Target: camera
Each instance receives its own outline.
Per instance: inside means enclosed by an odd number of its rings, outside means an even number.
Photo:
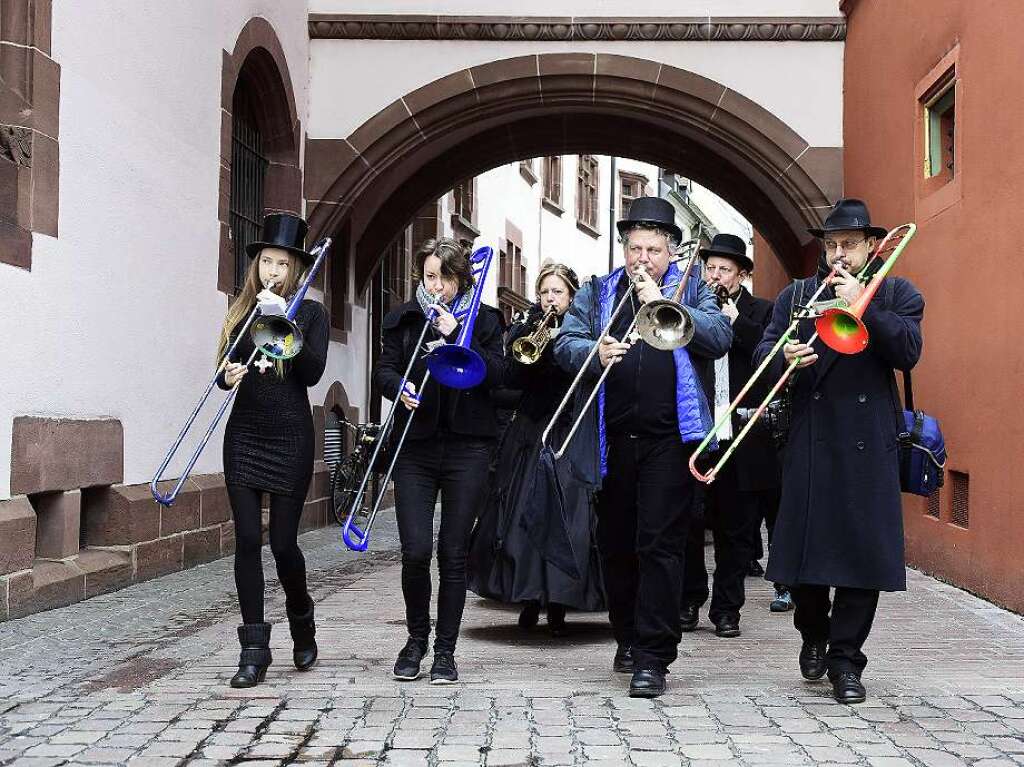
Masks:
[[[768,403],[762,417],[764,423],[776,448],[781,449],[785,444],[788,438],[791,422],[791,398],[787,389],[782,396]]]

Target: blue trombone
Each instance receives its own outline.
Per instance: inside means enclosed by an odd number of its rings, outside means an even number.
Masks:
[[[457,389],[468,389],[479,385],[486,376],[486,364],[479,354],[470,348],[473,329],[479,311],[483,290],[493,257],[493,248],[484,246],[474,251],[470,259],[475,283],[469,304],[465,309],[454,314],[461,326],[455,342],[440,345],[425,355],[427,369],[416,392],[418,398],[432,375],[444,386]],[[343,542],[352,551],[363,552],[368,550],[370,531],[379,512],[399,455],[416,411],[410,412],[394,450],[376,498],[363,526],[357,526],[356,521],[369,480],[379,455],[390,434],[399,405],[420,350],[436,313],[431,309],[399,385],[398,393],[380,430],[380,436],[353,501],[342,532]]]
[[[289,302],[283,315],[261,315],[258,303],[251,312],[219,364],[213,377],[170,448],[150,484],[151,493],[156,501],[166,507],[173,505],[199,457],[237,393],[237,384],[228,392],[174,487],[167,493],[161,493],[158,486],[164,473],[215,387],[219,376],[230,361],[245,332],[249,330],[255,348],[246,363],[246,367],[252,364],[258,354],[280,360],[290,359],[298,354],[303,344],[302,333],[294,319],[310,285],[315,278],[330,249],[332,240],[326,236],[309,252],[315,259],[304,281]]]

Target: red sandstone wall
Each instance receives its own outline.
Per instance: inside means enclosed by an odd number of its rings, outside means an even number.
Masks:
[[[1024,186],[1024,105],[1019,82],[1024,68],[1024,16],[1014,3],[952,0],[861,0],[843,4],[850,17],[845,62],[845,194],[867,198],[877,222],[889,226],[916,219],[920,232],[894,270],[916,283],[926,296],[925,352],[914,378],[917,404],[939,416],[949,447],[950,469],[969,473],[969,526],[966,530],[950,523],[950,480],[939,497],[939,520],[927,515],[925,500],[905,495],[904,511],[909,562],[1021,613],[1024,609],[1024,516],[1020,513],[1024,486],[1024,409],[1020,399],[1024,357],[1017,333],[1020,312],[1019,269],[1021,245],[1020,211]],[[957,171],[961,187],[959,200],[938,213],[918,189],[923,163],[915,145],[919,109],[914,87],[958,44],[960,76]]]

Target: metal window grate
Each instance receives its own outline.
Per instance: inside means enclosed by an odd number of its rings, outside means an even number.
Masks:
[[[260,238],[262,227],[264,187],[266,171],[269,162],[263,154],[262,137],[244,86],[239,85],[233,102],[232,127],[231,195],[229,206],[229,221],[235,257],[236,274],[235,279],[236,291],[241,290],[250,263],[245,251],[246,246]]]
[[[951,508],[951,523],[963,528],[969,528],[969,474],[964,472],[950,471],[950,477],[952,489]]]
[[[926,514],[931,517],[938,519],[940,518],[940,490],[937,488],[928,496],[927,501]]]

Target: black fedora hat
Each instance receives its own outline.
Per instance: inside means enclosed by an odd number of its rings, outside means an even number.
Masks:
[[[886,236],[888,230],[871,225],[870,214],[866,205],[862,200],[854,198],[845,198],[838,201],[828,215],[822,228],[808,228],[807,231],[815,237],[822,238],[829,232],[849,230],[862,230],[866,235],[881,238]]]
[[[265,247],[279,248],[299,256],[307,266],[314,259],[305,249],[304,243],[308,229],[308,225],[305,220],[296,215],[288,213],[275,213],[264,216],[261,239],[251,243],[246,247],[246,253],[252,259]]]
[[[668,201],[657,197],[638,197],[631,202],[626,217],[617,222],[616,226],[620,235],[624,235],[627,230],[638,225],[651,225],[671,232],[677,240],[682,240],[682,232],[675,222],[675,209]]]
[[[742,269],[752,273],[754,266],[752,259],[747,255],[746,244],[742,238],[732,234],[722,233],[714,236],[710,247],[699,250],[698,255],[705,263],[710,256],[718,256],[731,259]]]

